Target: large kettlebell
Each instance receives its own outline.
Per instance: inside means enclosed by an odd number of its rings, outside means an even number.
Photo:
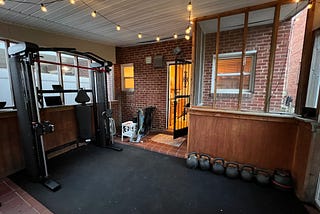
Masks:
[[[254,166],[250,165],[243,165],[241,168],[241,178],[245,181],[252,181],[254,177]]]
[[[196,152],[192,152],[190,153],[189,153],[187,158],[186,160],[186,164],[188,168],[192,169],[196,169],[198,166],[198,156]]]
[[[220,175],[224,174],[225,170],[224,163],[225,165],[224,159],[222,158],[216,158],[213,160],[212,169],[213,173]]]
[[[235,162],[228,162],[226,165],[226,176],[230,178],[237,178],[239,175],[239,164]]]
[[[211,165],[210,163],[211,157],[209,155],[205,154],[200,154],[199,161],[199,166],[201,170],[209,170]]]
[[[294,189],[293,188],[293,182],[290,171],[289,170],[281,169],[275,169],[273,176],[272,182],[273,186],[281,190],[286,190],[286,191]]]
[[[256,176],[255,176],[258,183],[258,184],[263,185],[264,185],[264,186],[269,184],[270,182],[270,174],[265,170],[261,169],[257,169],[255,173],[256,173]]]

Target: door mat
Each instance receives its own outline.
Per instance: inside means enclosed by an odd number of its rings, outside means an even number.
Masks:
[[[161,143],[169,145],[176,147],[179,147],[185,142],[186,138],[182,137],[181,137],[174,139],[173,140],[173,135],[162,134],[158,134],[151,138],[152,141],[159,143]]]

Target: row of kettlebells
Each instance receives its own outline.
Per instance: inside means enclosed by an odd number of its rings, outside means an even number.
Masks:
[[[274,186],[287,190],[292,189],[292,179],[289,171],[277,169],[272,174],[268,171],[263,169],[258,169],[252,165],[246,164],[241,164],[234,162],[227,162],[222,158],[214,158],[211,163],[211,157],[206,154],[199,154],[199,156],[196,152],[192,152],[188,154],[186,162],[187,167],[193,169],[199,168],[202,170],[211,170],[214,174],[221,175],[225,174],[228,178],[236,178],[240,177],[246,181],[252,181],[255,179],[258,183],[263,185],[267,185],[272,182]]]

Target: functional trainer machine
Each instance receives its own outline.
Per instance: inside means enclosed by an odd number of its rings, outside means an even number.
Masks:
[[[110,148],[120,152],[123,149],[113,145],[112,138],[110,134],[110,126],[109,121],[112,116],[112,112],[108,105],[108,97],[106,83],[106,72],[110,71],[109,67],[112,66],[112,62],[107,61],[96,55],[88,52],[83,53],[71,48],[44,48],[32,43],[25,42],[19,43],[9,47],[8,52],[10,57],[9,62],[13,89],[17,111],[20,132],[20,136],[24,153],[25,165],[26,171],[32,180],[41,182],[52,191],[58,190],[62,185],[49,178],[44,147],[43,135],[54,131],[54,125],[47,121],[41,121],[38,105],[42,101],[38,99],[38,93],[44,93],[36,89],[32,67],[36,61],[39,61],[39,51],[60,51],[80,55],[95,61],[92,69],[94,76],[92,79],[92,87],[95,128],[95,145],[106,148]],[[47,93],[56,93],[58,90],[52,91],[47,90]],[[78,92],[73,90],[64,91],[58,91],[59,92]]]

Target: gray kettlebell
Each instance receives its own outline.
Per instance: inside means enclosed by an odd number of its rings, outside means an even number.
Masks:
[[[211,165],[210,163],[211,157],[209,155],[205,154],[200,154],[199,161],[199,166],[201,170],[209,170]]]
[[[239,175],[239,164],[235,162],[228,162],[226,165],[226,176],[230,178],[237,178]]]
[[[241,178],[245,181],[252,181],[254,177],[254,166],[250,165],[243,165],[241,168]]]
[[[255,176],[258,183],[259,184],[264,186],[269,184],[270,182],[270,174],[265,170],[261,169],[257,169],[255,173],[256,173],[256,176]]]
[[[198,156],[196,152],[192,152],[190,153],[189,153],[187,158],[186,160],[186,164],[188,168],[192,169],[196,169],[198,166]]]
[[[212,168],[212,172],[216,174],[220,175],[224,174],[225,170],[224,163],[225,165],[224,159],[222,158],[215,158],[213,161]]]

